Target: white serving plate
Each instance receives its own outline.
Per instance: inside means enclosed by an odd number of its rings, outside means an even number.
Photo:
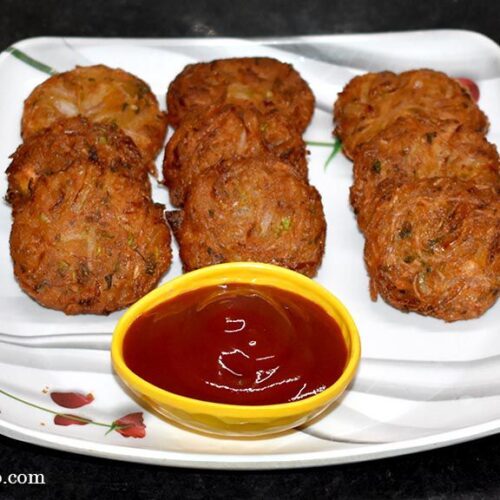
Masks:
[[[368,281],[363,262],[363,242],[348,203],[348,189],[351,182],[351,164],[339,153],[325,170],[324,164],[332,148],[310,146],[310,180],[322,193],[328,228],[326,255],[317,278],[344,302],[354,316],[362,337],[363,354],[358,375],[340,403],[311,425],[273,438],[245,440],[215,438],[197,434],[163,421],[133,400],[113,374],[108,350],[111,333],[121,312],[105,317],[91,316],[69,317],[36,304],[22,292],[14,280],[9,253],[10,209],[5,202],[0,205],[0,283],[0,433],[17,439],[67,451],[131,461],[177,466],[223,469],[268,469],[344,463],[404,454],[465,441],[500,431],[500,308],[498,304],[477,320],[447,324],[439,320],[399,312],[380,301],[371,303],[368,293]],[[60,72],[79,64],[103,63],[135,73],[149,83],[164,107],[166,86],[187,63],[224,57],[264,55],[292,63],[310,84],[318,100],[314,119],[305,136],[307,140],[332,142],[332,104],[345,83],[356,74],[369,70],[397,70],[428,67],[476,80],[481,92],[480,105],[491,120],[490,141],[500,144],[500,49],[493,41],[473,32],[448,30],[364,35],[341,35],[250,40],[234,39],[89,39],[37,38],[16,43],[15,48]],[[5,50],[0,56],[0,102],[2,133],[0,148],[0,168],[5,171],[11,154],[20,142],[20,120],[24,98],[48,75]],[[147,430],[144,439],[128,438],[95,425],[61,427],[54,425],[52,414],[6,396],[2,391],[54,411],[67,412],[109,423],[127,413],[143,412]],[[63,410],[53,403],[48,394],[51,390],[93,392],[95,402],[77,410]],[[181,273],[178,255],[164,281]],[[155,200],[167,203],[166,190],[154,187]],[[0,193],[6,192],[6,178],[0,177]]]

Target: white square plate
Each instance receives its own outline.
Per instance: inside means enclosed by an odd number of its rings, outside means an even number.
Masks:
[[[363,242],[348,203],[352,166],[340,153],[324,168],[332,147],[310,146],[310,181],[321,193],[329,228],[324,262],[316,279],[338,296],[352,312],[361,334],[363,354],[358,375],[341,402],[313,424],[276,437],[256,440],[220,439],[200,435],[169,424],[138,406],[113,375],[108,349],[111,333],[120,313],[104,317],[90,315],[74,317],[43,308],[26,296],[15,282],[9,254],[10,208],[5,202],[0,205],[0,283],[0,432],[10,437],[68,451],[132,461],[179,466],[228,469],[255,469],[297,467],[350,462],[408,453],[480,437],[500,430],[500,307],[495,306],[479,319],[451,324],[413,314],[403,314],[380,301],[371,303],[368,292],[368,280],[363,262]],[[318,102],[313,121],[305,135],[306,140],[332,143],[332,106],[338,92],[354,75],[367,71],[396,70],[426,67],[445,71],[451,76],[472,78],[479,86],[481,95],[479,103],[491,121],[489,141],[500,144],[500,49],[494,42],[476,33],[449,30],[365,35],[341,35],[253,40],[209,38],[205,39],[90,39],[39,38],[22,41],[0,54],[1,168],[6,170],[10,155],[20,142],[20,123],[23,101],[35,86],[47,77],[36,61],[62,72],[79,65],[102,63],[130,71],[148,82],[164,107],[167,85],[188,63],[237,56],[269,56],[293,64],[312,88]],[[144,439],[126,438],[99,425],[54,426],[53,414],[11,398],[8,394],[52,411],[60,411],[47,394],[52,390],[94,393],[94,403],[71,412],[107,424],[128,413],[142,411],[147,428]],[[154,199],[167,205],[167,193],[162,187],[154,187]],[[176,250],[174,263],[164,281],[182,272]],[[0,193],[6,193],[6,177],[0,177]]]

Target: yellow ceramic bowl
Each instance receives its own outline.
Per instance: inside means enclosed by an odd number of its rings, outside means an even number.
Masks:
[[[132,306],[119,321],[115,329],[112,341],[111,352],[114,369],[123,381],[137,397],[162,415],[180,424],[200,431],[227,436],[256,436],[280,432],[303,424],[321,413],[342,394],[354,376],[360,357],[360,341],[356,326],[348,311],[336,297],[316,282],[298,273],[276,266],[259,263],[228,263],[208,267],[185,274],[152,291]],[[142,379],[128,368],[123,359],[123,343],[128,329],[138,316],[175,296],[197,289],[227,283],[239,283],[271,286],[296,293],[316,303],[331,315],[339,324],[347,346],[348,354],[346,366],[340,378],[323,392],[299,401],[272,405],[250,406],[215,403],[198,400],[168,392]]]

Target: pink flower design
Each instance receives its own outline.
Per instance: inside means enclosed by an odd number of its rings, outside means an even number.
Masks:
[[[54,415],[53,421],[55,425],[63,426],[78,425],[85,425],[90,424],[107,428],[106,435],[115,430],[124,437],[144,438],[146,434],[146,425],[144,424],[143,413],[141,412],[130,413],[116,420],[111,423],[95,421],[78,415],[61,413],[26,400],[16,395],[9,393],[0,387],[0,394],[21,403],[31,407]],[[67,408],[77,408],[89,404],[94,400],[94,396],[89,393],[86,395],[82,393],[72,392],[52,392],[50,395],[53,401],[60,406]]]
[[[478,102],[480,96],[480,92],[478,87],[476,83],[470,79],[466,78],[456,78],[456,80],[470,95],[475,102]]]
[[[146,427],[144,423],[143,416],[143,412],[137,412],[128,414],[113,422],[110,430],[114,430],[120,434],[125,437],[144,438],[146,434]]]
[[[77,425],[86,425],[93,422],[91,420],[80,417],[75,415],[67,414],[59,414],[54,417],[54,424],[62,426]]]
[[[51,392],[50,395],[51,399],[57,404],[65,408],[71,408],[69,409],[79,408],[88,404],[94,401],[94,396],[90,393],[85,395],[81,393],[73,392]]]

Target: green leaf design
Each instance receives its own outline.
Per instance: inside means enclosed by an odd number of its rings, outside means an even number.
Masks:
[[[33,58],[24,52],[12,46],[11,46],[6,49],[6,51],[18,59],[30,66],[38,70],[47,74],[52,75],[59,74],[56,70],[45,64]]]
[[[310,141],[306,141],[306,144],[310,146],[326,147],[330,147],[333,149],[325,162],[324,169],[326,170],[328,166],[335,156],[338,154],[342,147],[341,141],[336,137],[334,142]]]
[[[110,428],[106,431],[105,435],[107,435],[112,432],[116,430],[119,426],[114,422],[108,427]]]

